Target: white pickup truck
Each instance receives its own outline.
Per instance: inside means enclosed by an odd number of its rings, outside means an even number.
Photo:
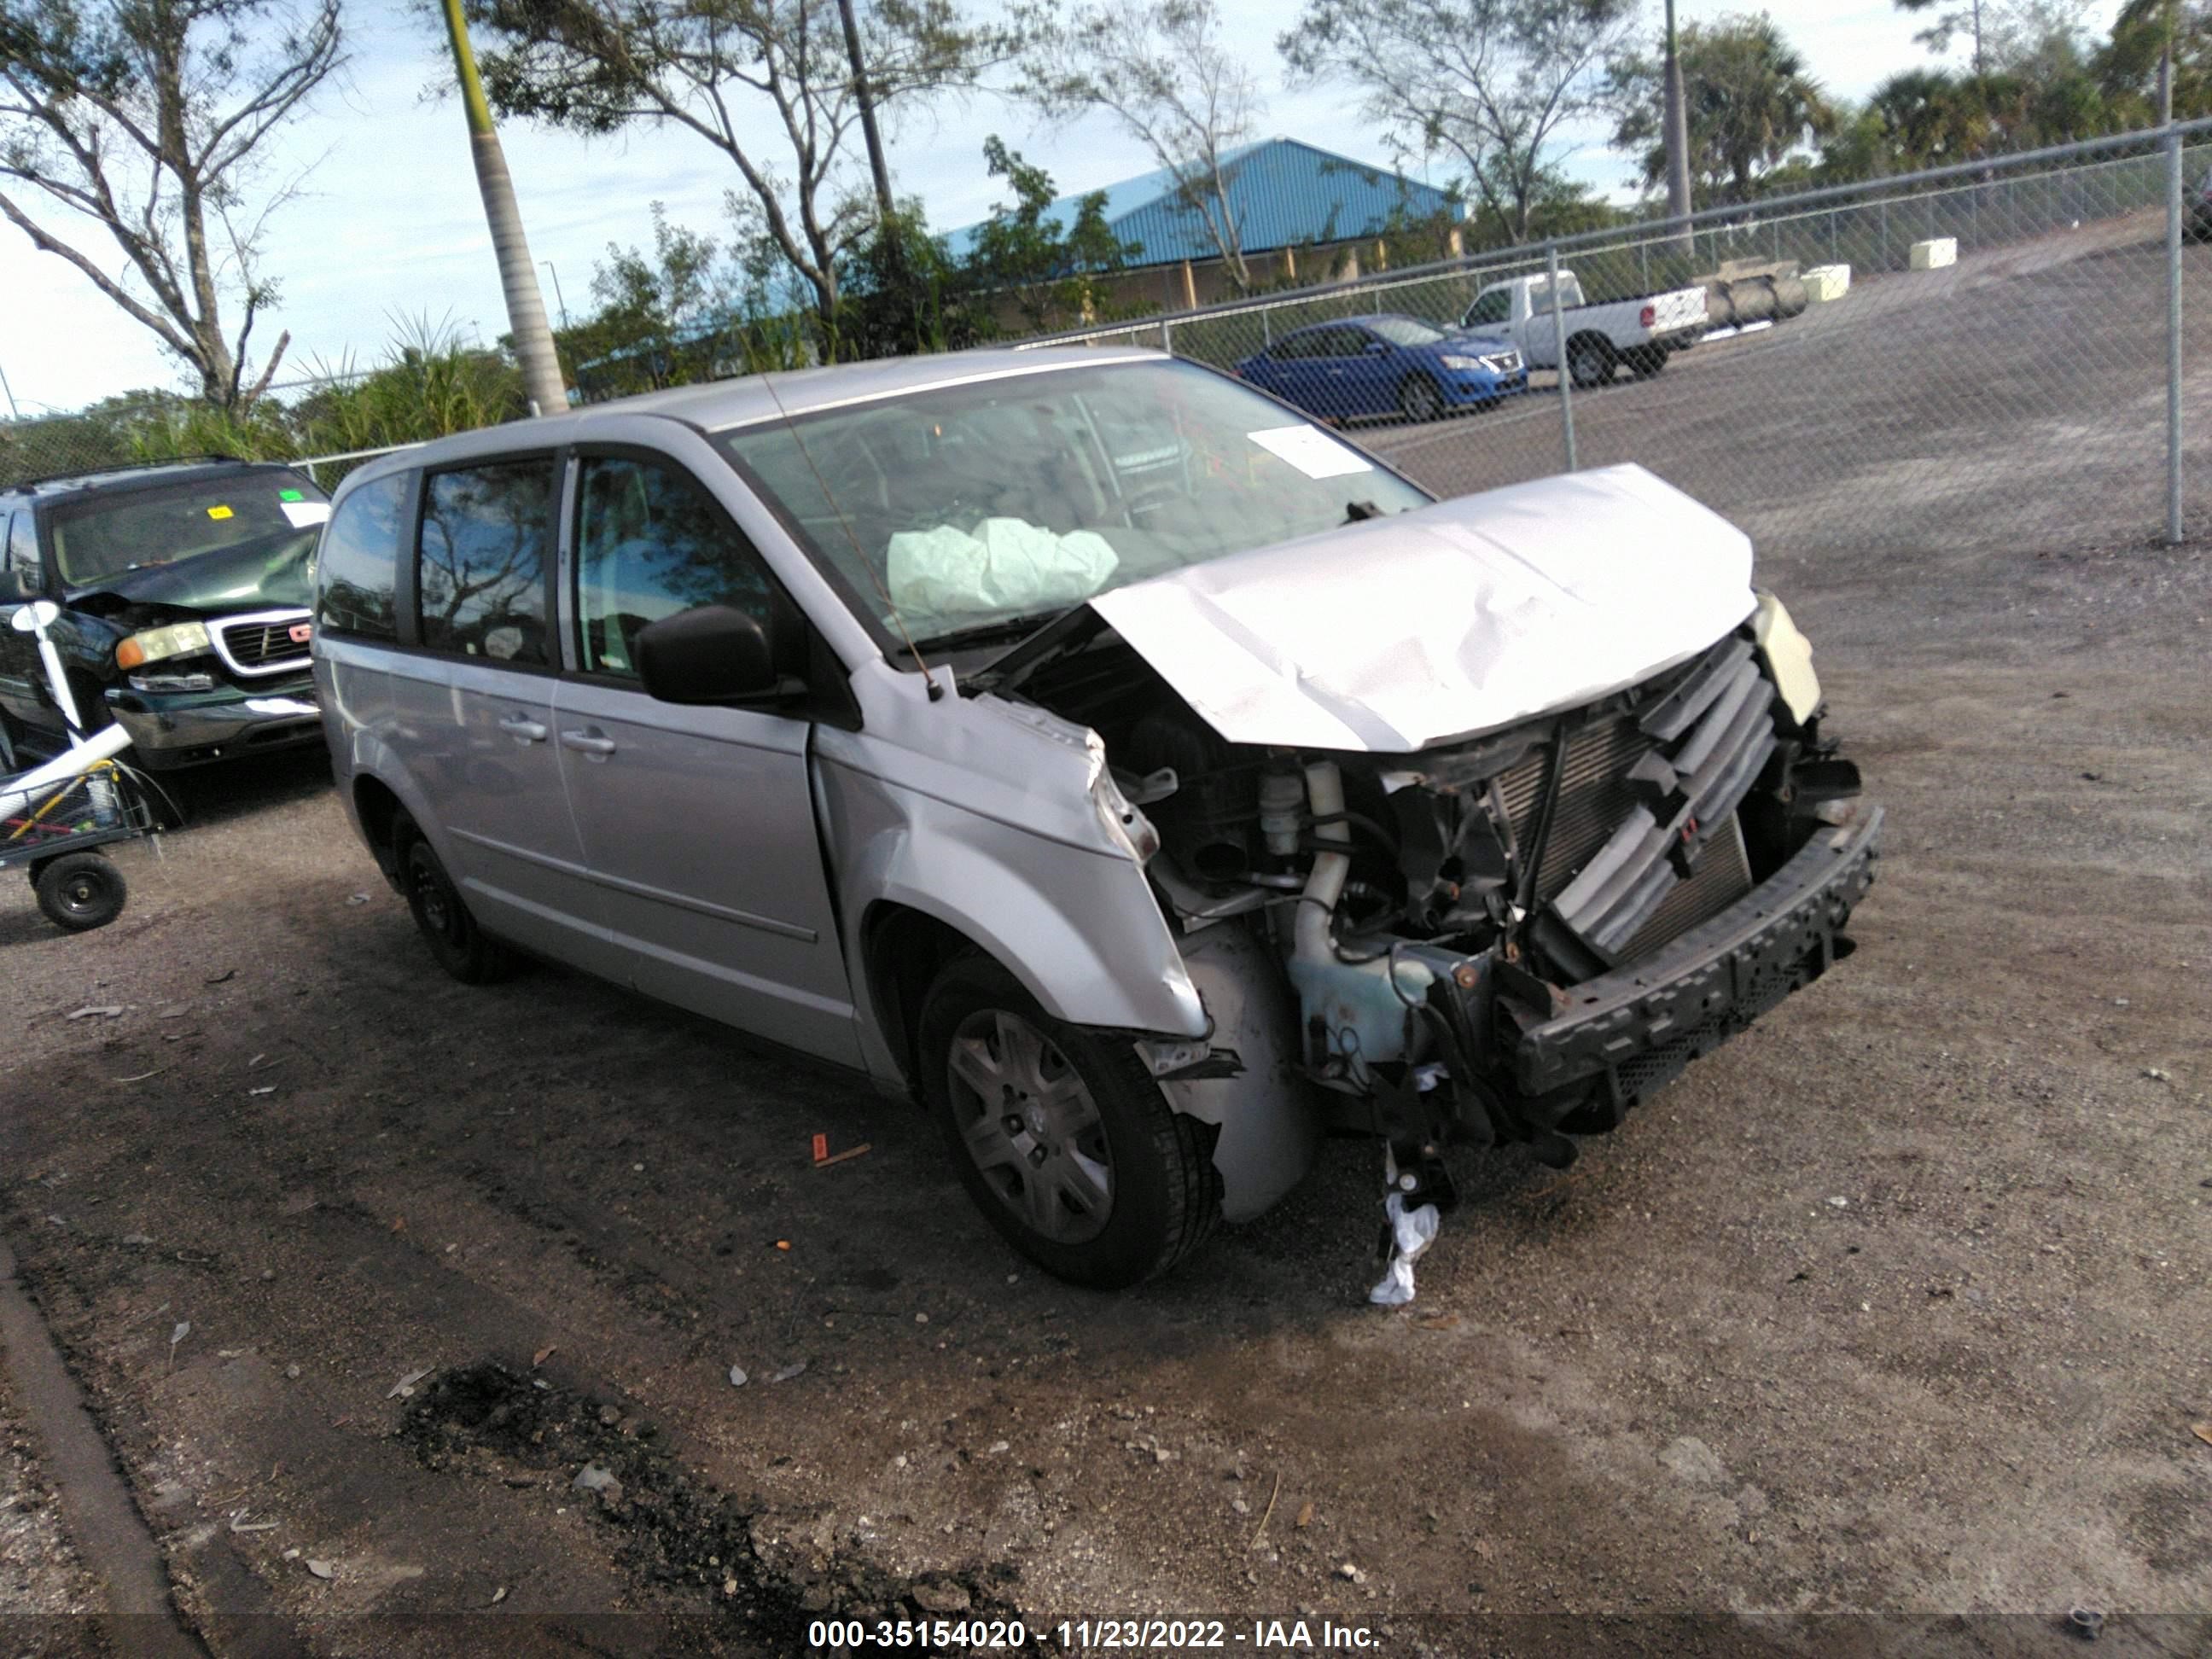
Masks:
[[[1587,304],[1574,271],[1559,271],[1559,316],[1555,328],[1550,278],[1541,275],[1517,277],[1483,288],[1462,319],[1463,327],[1509,335],[1530,368],[1558,368],[1560,362],[1559,334],[1565,334],[1567,368],[1577,388],[1605,385],[1622,365],[1641,377],[1659,373],[1669,354],[1694,343],[1707,327],[1707,290],[1698,286],[1599,304]]]

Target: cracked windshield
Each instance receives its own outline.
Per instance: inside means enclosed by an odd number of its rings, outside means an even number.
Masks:
[[[1150,361],[940,387],[727,433],[721,441],[779,501],[816,558],[842,575],[868,614],[895,629],[894,610],[917,646],[959,647],[1016,639],[1091,596],[1179,568],[1425,503],[1426,495],[1284,408],[1204,370]]]

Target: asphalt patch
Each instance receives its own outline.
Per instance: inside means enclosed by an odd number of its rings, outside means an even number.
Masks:
[[[555,1476],[541,1484],[547,1494],[586,1509],[617,1535],[617,1551],[637,1579],[700,1598],[697,1618],[665,1633],[664,1641],[710,1650],[738,1632],[766,1651],[807,1651],[808,1625],[817,1619],[940,1620],[952,1608],[965,1617],[1007,1618],[1017,1613],[1007,1595],[1018,1574],[1002,1563],[971,1574],[931,1573],[912,1580],[895,1577],[844,1551],[791,1567],[773,1559],[755,1533],[765,1505],[697,1480],[683,1468],[656,1425],[636,1417],[617,1401],[597,1399],[538,1374],[522,1374],[494,1359],[438,1374],[404,1409],[398,1433],[427,1468],[467,1477],[517,1481],[517,1469]],[[574,1477],[588,1469],[594,1485],[579,1488]],[[964,1650],[916,1646],[915,1652]]]

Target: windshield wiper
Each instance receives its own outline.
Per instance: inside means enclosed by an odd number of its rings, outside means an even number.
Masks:
[[[1386,515],[1384,510],[1372,501],[1357,500],[1347,502],[1344,523],[1348,525],[1377,518]]]
[[[913,641],[915,647],[936,650],[951,650],[1024,639],[1079,607],[1081,602],[1053,611],[986,620],[969,626],[922,637]]]

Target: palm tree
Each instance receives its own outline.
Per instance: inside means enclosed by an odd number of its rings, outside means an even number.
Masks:
[[[473,161],[499,266],[515,353],[522,372],[525,392],[537,413],[553,413],[568,408],[567,393],[511,179],[481,83],[459,0],[443,0],[443,7],[469,127]]]
[[[1832,131],[1837,118],[1821,88],[1770,17],[1760,14],[1681,26],[1673,58],[1680,76],[1688,167],[1699,193],[1710,204],[1744,201],[1758,194],[1762,177],[1810,138]],[[1630,56],[1617,62],[1608,75],[1618,117],[1614,143],[1643,153],[1645,185],[1656,186],[1668,178],[1669,146],[1666,139],[1668,64],[1663,52],[1657,58]]]
[[[1803,57],[1784,40],[1770,16],[1762,14],[1684,28],[1682,52],[1692,154],[1733,200],[1746,200],[1757,192],[1759,174],[1778,165],[1810,136],[1829,130],[1834,115],[1820,84],[1808,74]]]

